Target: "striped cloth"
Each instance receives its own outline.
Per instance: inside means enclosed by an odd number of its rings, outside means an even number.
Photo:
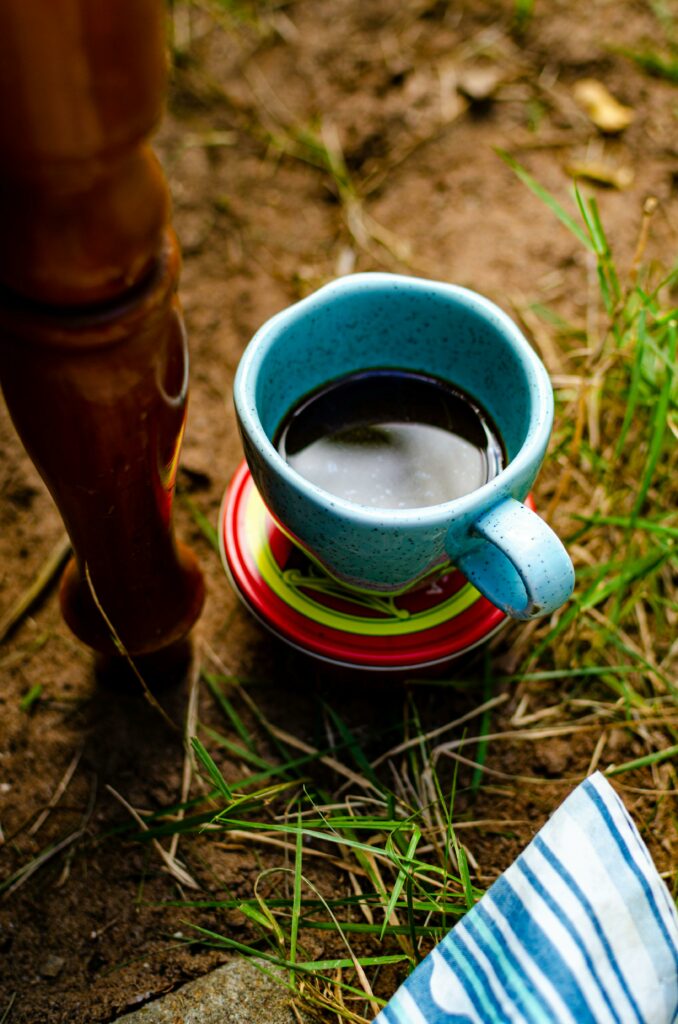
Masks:
[[[599,772],[577,787],[508,870],[492,886],[482,899],[420,964],[378,1016],[373,1024],[580,1024],[672,1024],[678,1020],[678,914],[666,886],[659,877],[641,837],[616,793]]]

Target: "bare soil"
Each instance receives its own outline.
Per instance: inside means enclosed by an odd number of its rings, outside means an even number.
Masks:
[[[246,342],[265,319],[340,272],[383,269],[439,278],[473,287],[517,316],[530,301],[546,302],[571,321],[585,321],[590,273],[584,250],[498,157],[497,147],[510,152],[566,203],[572,163],[600,161],[632,171],[633,182],[624,190],[594,186],[621,268],[631,264],[646,196],[660,200],[646,256],[671,265],[678,236],[678,95],[669,81],[648,76],[620,52],[659,38],[658,21],[641,0],[537,0],[533,18],[518,32],[510,0],[449,3],[444,0],[305,0],[255,4],[244,1],[226,6],[204,2],[175,10],[176,61],[167,114],[156,141],[174,195],[174,222],[185,254],[181,294],[191,341],[191,400],[180,482],[183,492],[215,524],[223,491],[242,457],[231,405],[232,377]],[[160,906],[181,894],[154,851],[121,830],[131,819],[108,787],[142,812],[179,801],[184,759],[182,744],[134,688],[99,681],[91,657],[62,624],[52,586],[15,628],[0,651],[0,877],[6,877],[55,843],[69,842],[0,903],[0,1017],[15,992],[11,1024],[94,1024],[114,1017],[226,960],[225,953],[180,944],[191,920],[236,936],[248,934],[243,917]],[[399,684],[351,684],[283,649],[241,607],[181,494],[176,505],[177,533],[199,551],[210,591],[198,635],[233,674],[250,681],[270,720],[309,742],[319,742],[318,697],[332,701],[375,756],[390,744],[389,724],[400,716],[407,691]],[[490,745],[487,765],[508,775],[540,776],[542,786],[492,785],[481,788],[473,807],[475,817],[516,821],[510,830],[465,832],[483,886],[503,871],[591,762],[598,736],[586,731],[573,738]],[[34,579],[63,533],[62,524],[3,407],[0,411],[0,612],[9,607]],[[264,861],[245,849],[222,850],[204,840],[181,841],[180,850],[206,891],[248,897]],[[636,779],[619,787],[662,872],[675,868],[675,795],[656,800]],[[624,133],[604,138],[573,99],[573,85],[585,76],[600,79],[636,116]],[[439,725],[481,702],[481,669],[465,668],[477,690],[416,689],[425,726]],[[532,711],[558,702],[558,684],[535,681],[516,689],[494,715],[492,728],[500,732],[523,699]],[[534,627],[512,626],[492,650],[497,664],[511,668],[530,647]],[[341,190],[303,134],[343,157],[351,184]],[[33,835],[30,830],[74,759],[78,761],[61,800]],[[186,683],[163,691],[162,703],[177,723],[185,717]],[[535,490],[538,507],[547,505],[558,478],[558,465],[547,463]],[[620,731],[606,757],[620,762],[640,753],[633,736]],[[210,694],[200,690],[199,719],[224,728]],[[38,683],[42,694],[27,712],[19,702]],[[553,523],[565,535],[572,526],[563,510]],[[547,345],[541,352],[552,372],[560,369]],[[317,872],[316,881],[332,889],[332,874]],[[398,977],[383,974],[383,995]],[[238,769],[221,759],[226,777]]]

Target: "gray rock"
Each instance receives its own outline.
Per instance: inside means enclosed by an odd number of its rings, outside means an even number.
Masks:
[[[290,1008],[291,994],[285,984],[275,980],[276,970],[262,963],[259,967],[246,959],[238,959],[129,1014],[117,1019],[116,1024],[298,1024],[299,1020]],[[301,1015],[301,1021],[309,1020]]]

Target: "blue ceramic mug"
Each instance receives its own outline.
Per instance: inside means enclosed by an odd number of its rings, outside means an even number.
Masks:
[[[240,362],[234,385],[235,406],[247,461],[257,488],[276,521],[328,574],[353,589],[395,594],[417,585],[428,575],[453,563],[494,604],[515,618],[528,619],[551,612],[571,596],[574,580],[573,566],[561,542],[546,523],[522,503],[530,491],[545,454],[553,418],[553,395],[545,368],[514,323],[490,301],[462,287],[396,275],[373,273],[343,277],[273,317],[255,334]],[[407,509],[373,508],[336,497],[300,475],[281,457],[272,440],[285,416],[310,392],[352,373],[377,368],[392,368],[428,374],[448,381],[474,398],[490,415],[501,436],[507,457],[505,469],[471,493],[437,505]]]

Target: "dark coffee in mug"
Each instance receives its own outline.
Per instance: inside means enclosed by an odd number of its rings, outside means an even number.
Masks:
[[[430,506],[453,500],[477,489],[500,472],[506,461],[499,435],[487,412],[472,398],[442,379],[406,370],[378,369],[354,373],[328,384],[304,398],[286,416],[275,435],[276,448],[294,470],[324,490],[356,504],[388,509],[407,509]]]

